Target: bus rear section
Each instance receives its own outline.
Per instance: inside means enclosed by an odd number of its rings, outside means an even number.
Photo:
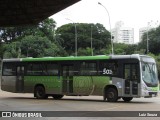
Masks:
[[[24,66],[20,63],[20,59],[15,59],[9,60],[9,59],[7,60],[3,60],[2,65],[2,69],[1,84],[1,89],[5,91],[11,92],[15,92],[19,93],[20,92],[24,92]]]

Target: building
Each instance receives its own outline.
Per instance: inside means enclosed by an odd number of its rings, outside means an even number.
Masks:
[[[124,23],[121,21],[120,21],[116,23],[115,26],[115,27],[112,31],[112,35],[114,36],[113,41],[115,43],[121,43],[130,44],[134,44],[134,29],[130,27],[124,27]]]
[[[144,28],[140,28],[139,31],[139,42],[141,42],[143,37],[144,33],[146,33],[148,29],[147,27],[142,27]]]

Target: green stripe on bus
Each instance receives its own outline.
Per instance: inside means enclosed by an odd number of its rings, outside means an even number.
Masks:
[[[77,57],[51,57],[37,58],[22,58],[22,61],[29,61],[27,62],[32,61],[58,61],[73,60],[102,60],[109,59],[112,57],[108,56],[81,56]]]

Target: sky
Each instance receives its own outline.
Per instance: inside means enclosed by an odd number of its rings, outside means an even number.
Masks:
[[[105,8],[98,4],[99,1],[104,6],[105,6],[109,13],[110,17],[111,29],[115,28],[115,23],[119,21],[123,21],[125,26],[126,27],[130,27],[134,28],[134,43],[137,43],[139,40],[139,28],[146,27],[150,25],[150,24],[158,26],[160,22],[160,0],[81,0],[81,1],[51,16],[56,22],[57,23],[57,27],[59,27],[62,25],[74,22],[75,23],[98,23],[103,24],[106,29],[110,31],[109,22],[109,17]]]

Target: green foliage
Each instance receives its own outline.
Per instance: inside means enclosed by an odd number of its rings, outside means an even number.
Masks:
[[[114,43],[114,53],[117,54],[121,55],[126,54],[134,54],[136,50],[137,46],[138,45],[132,44],[134,45],[129,44],[119,43]]]
[[[78,55],[81,56],[92,56],[92,49],[88,47],[87,48],[83,49],[85,48],[79,48],[78,51]]]
[[[0,38],[1,46],[0,51],[1,59],[4,55],[4,58],[8,58],[27,57],[35,57],[54,56],[66,56],[67,54],[64,50],[59,44],[56,40],[54,33],[56,25],[55,21],[52,19],[47,19],[37,24],[39,25],[31,26],[15,27],[1,28],[0,31]],[[3,42],[3,47],[2,45]],[[3,52],[3,56],[2,54]]]
[[[36,36],[49,37],[49,39],[53,39],[53,32],[55,28],[56,24],[56,22],[52,19],[45,19],[45,20],[41,22],[37,25],[31,26],[24,26],[12,27],[0,28],[0,40],[1,44],[3,42],[11,42],[19,40],[26,36],[31,35]]]
[[[21,47],[21,54],[24,55],[28,57],[42,57],[44,56],[44,52],[46,48],[47,49],[50,48],[51,44],[51,40],[50,42],[46,37],[30,36],[26,36],[28,37],[25,37],[22,39],[20,49]]]
[[[148,40],[149,52],[150,52],[157,55],[160,53],[160,48],[159,50],[160,42],[160,27],[156,27],[158,28],[150,29],[152,30],[148,31]],[[142,38],[142,41],[139,43],[138,48],[139,49],[146,49],[147,45],[147,33],[145,33]]]
[[[58,48],[56,44],[52,43],[47,37],[43,37],[35,36],[30,35],[25,37],[20,41],[12,43],[6,45],[6,51],[4,56],[5,58],[9,58],[14,57],[14,58],[21,57],[38,57],[55,56],[59,56],[60,53],[63,56],[65,56],[65,52],[64,52],[59,48]]]
[[[111,46],[110,33],[105,29],[103,25],[97,23],[97,24],[78,23],[74,24],[67,24],[60,27],[55,31],[56,24],[54,20],[50,19],[46,19],[37,25],[33,26],[25,27],[7,28],[3,30],[1,37],[3,37],[6,44],[5,47],[4,57],[6,58],[15,57],[23,57],[30,56],[34,57],[53,56],[62,56],[75,55],[75,28],[76,26],[77,34],[77,43],[78,55],[81,56],[88,55],[92,55],[91,45],[91,41],[92,39],[93,54],[95,55],[99,55],[110,54],[111,52]],[[135,45],[131,45],[121,44],[114,43],[114,53],[117,54],[131,54],[135,52],[136,46]],[[10,37],[6,41],[7,37],[5,36],[10,35],[11,33],[12,37]]]
[[[60,36],[59,37],[58,40],[64,48],[69,54],[69,55],[73,55],[75,50],[75,41],[76,32],[75,32],[77,29],[77,49],[80,49],[81,52],[83,48],[84,49],[91,47],[91,37],[92,39],[93,47],[95,50],[96,51],[100,51],[102,49],[106,48],[106,46],[108,47],[110,43],[110,33],[102,26],[104,25],[98,24],[94,24],[80,23],[76,23],[74,24],[67,24],[60,27],[56,30],[56,35]]]

